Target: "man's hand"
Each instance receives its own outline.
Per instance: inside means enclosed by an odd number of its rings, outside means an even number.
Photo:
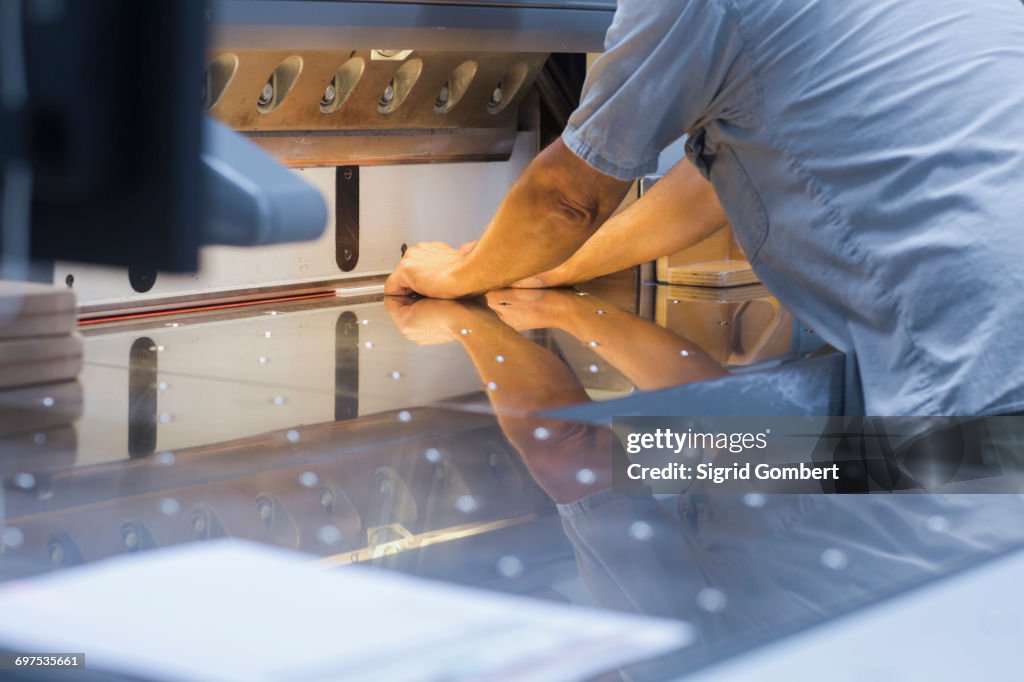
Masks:
[[[441,242],[421,243],[407,250],[395,271],[389,276],[385,284],[385,295],[405,296],[416,293],[426,297],[448,299],[460,298],[472,293],[463,289],[454,271],[467,255],[463,252]]]
[[[589,166],[572,152],[559,139],[537,155],[510,189],[478,242],[465,244],[460,250],[438,243],[421,245],[409,251],[386,285],[386,293],[396,295],[416,292],[428,297],[460,298],[496,289],[549,270],[563,262],[592,235],[621,202],[631,183],[605,175]]]
[[[419,345],[434,345],[443,344],[454,340],[457,334],[454,330],[466,316],[465,304],[460,302],[428,299],[416,299],[392,297],[385,299],[385,306],[399,330],[405,337]]]

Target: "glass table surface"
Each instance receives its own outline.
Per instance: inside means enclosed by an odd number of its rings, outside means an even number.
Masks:
[[[636,395],[799,362],[817,350],[800,324],[759,286],[721,296],[679,287],[652,288],[639,298],[631,287],[502,292],[470,302],[328,297],[83,325],[85,365],[77,382],[11,390],[0,395],[0,528],[0,580],[36,575],[123,554],[230,536],[306,552],[331,570],[361,564],[505,593],[687,621],[697,636],[686,648],[614,673],[630,680],[673,678],[1011,551],[1024,544],[1024,499],[1015,495],[624,495],[611,488],[611,467],[623,450],[606,424],[555,419],[551,411],[597,401],[614,406]]]

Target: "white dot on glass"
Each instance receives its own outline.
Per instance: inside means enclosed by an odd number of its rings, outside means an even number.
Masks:
[[[300,441],[300,435],[298,431],[294,429],[291,429],[286,432],[286,438],[289,442],[294,443]]]
[[[311,471],[305,471],[300,474],[298,478],[300,485],[307,488],[312,488],[318,486],[319,480],[317,474]]]
[[[511,555],[505,555],[500,558],[497,563],[497,570],[500,575],[507,578],[515,578],[521,576],[524,570],[524,566],[522,562],[518,557]]]
[[[600,309],[596,311],[597,316],[598,315],[605,315],[606,313],[606,311],[602,309]]]
[[[282,396],[275,396],[272,400],[274,405],[278,406],[282,406],[286,403],[286,399]]]
[[[596,474],[590,469],[584,468],[577,471],[576,479],[580,484],[587,485],[593,485],[596,481]]]
[[[160,382],[157,387],[161,391],[166,391],[169,387],[168,383],[166,382]]]
[[[410,412],[403,410],[398,413],[398,418],[400,422],[407,423],[412,420],[412,416]]]
[[[439,450],[435,448],[429,448],[425,451],[424,455],[427,460],[432,463],[437,463],[441,458],[441,454]]]
[[[364,319],[360,321],[363,326],[367,326],[369,324],[369,320],[367,319]]]
[[[679,354],[683,357],[687,357],[690,355],[689,351],[685,350],[681,350]]]
[[[824,551],[820,558],[822,565],[833,570],[840,570],[844,568],[848,565],[848,558],[845,552],[836,548],[831,548]]]
[[[18,527],[9,526],[0,531],[0,544],[13,549],[18,547],[24,542],[24,536],[22,531]]]
[[[628,532],[629,536],[635,540],[644,541],[650,540],[653,535],[653,528],[647,522],[641,521],[635,521],[629,525]]]
[[[593,340],[588,343],[589,347],[595,348],[600,346],[600,343],[597,341],[593,341]]]
[[[498,388],[498,384],[492,381],[487,383],[487,389],[491,391],[497,390]]]
[[[471,333],[471,330],[463,328],[463,329],[460,330],[460,334],[463,335],[467,335]]]
[[[47,396],[42,399],[42,404],[46,407],[52,407],[55,403],[55,399],[49,396]]]
[[[159,345],[155,348],[158,352],[162,352],[165,351],[165,346],[161,345]]]
[[[589,295],[585,292],[577,292],[576,296],[581,296],[581,297]]]
[[[16,487],[26,490],[28,490],[34,487],[36,483],[36,479],[34,475],[30,473],[17,473],[14,478],[14,482]]]
[[[172,415],[166,412],[159,415],[159,421],[162,423],[170,423],[172,420]]]
[[[364,345],[366,349],[371,349],[375,346],[374,345],[372,341],[366,341]]]
[[[397,371],[392,371],[390,375],[390,377],[394,380],[398,380],[402,378],[402,376],[401,372]]]
[[[167,516],[176,516],[180,510],[180,504],[176,499],[167,497],[169,498],[164,498],[159,501],[158,505],[160,512]]]
[[[765,506],[766,502],[766,498],[763,494],[757,493],[748,493],[743,496],[743,503],[750,508],[761,508]]]
[[[598,373],[600,368],[596,365],[593,364],[589,365],[588,370],[591,373]]]
[[[672,302],[674,304],[679,304],[680,302],[681,301],[677,299],[673,299]]]
[[[505,362],[505,357],[502,355],[497,355],[495,359],[499,364]]]
[[[155,461],[159,464],[167,466],[172,465],[175,461],[175,456],[173,452],[165,451],[159,453],[155,455]]]
[[[456,499],[456,507],[462,512],[468,514],[477,510],[478,505],[474,497],[467,495],[462,495]]]
[[[47,437],[45,433],[36,433],[33,437],[33,442],[37,445],[44,445],[47,441]]]
[[[266,356],[259,356],[258,360],[259,364],[266,364],[270,361],[269,360]]]
[[[265,338],[271,338],[272,336],[272,332],[270,331],[265,331],[263,335],[264,335]]]
[[[707,612],[712,613],[719,613],[726,607],[727,599],[722,591],[715,588],[708,587],[701,590],[697,595],[696,599],[698,607]]]
[[[543,427],[538,427],[533,431],[533,435],[536,440],[547,440],[550,436],[550,432],[547,428]]]
[[[318,541],[322,544],[328,546],[332,546],[338,544],[342,539],[342,533],[340,529],[333,525],[328,524],[318,529],[317,534]]]
[[[927,518],[926,525],[928,529],[934,532],[945,532],[949,530],[950,526],[949,520],[942,516],[937,515]]]

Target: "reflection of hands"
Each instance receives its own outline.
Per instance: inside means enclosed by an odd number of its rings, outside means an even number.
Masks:
[[[465,294],[460,285],[454,271],[466,256],[466,252],[456,249],[442,242],[430,242],[420,244],[408,249],[394,271],[388,278],[385,285],[385,293],[389,295],[407,295],[415,293],[434,298],[448,299],[459,298]]]
[[[474,314],[475,305],[454,301],[431,299],[420,299],[387,297],[384,304],[399,330],[410,340],[420,345],[434,345],[446,343],[453,340],[461,324]]]
[[[512,289],[504,289],[488,293],[486,297],[489,307],[497,313],[501,320],[518,331],[534,329],[559,327],[566,315],[578,305],[576,293],[566,290]]]
[[[615,434],[609,428],[587,424],[506,415],[499,417],[505,435],[521,455],[524,463],[533,478],[554,501],[563,504],[570,503],[611,486],[613,453],[618,443]],[[536,434],[543,431],[544,439],[539,439]]]

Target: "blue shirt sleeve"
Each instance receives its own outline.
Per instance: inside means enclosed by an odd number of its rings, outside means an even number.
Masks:
[[[741,61],[743,43],[736,22],[720,0],[620,0],[605,41],[605,52],[596,60],[585,82],[579,108],[572,115],[562,138],[567,147],[595,169],[625,181],[655,171],[661,150],[703,121],[727,113],[737,82],[745,77]]]

